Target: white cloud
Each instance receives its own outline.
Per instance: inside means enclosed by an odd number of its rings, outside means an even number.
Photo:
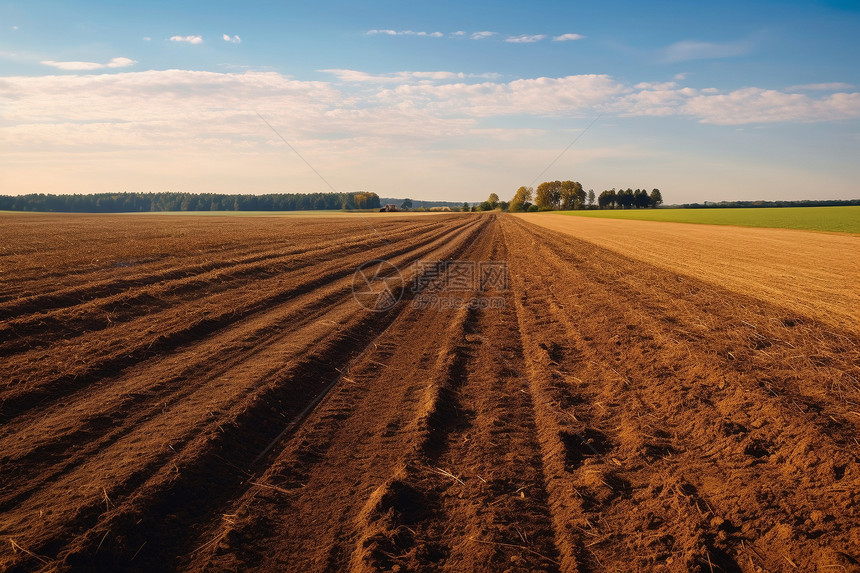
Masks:
[[[323,69],[318,71],[335,75],[341,81],[355,83],[376,83],[380,84],[389,83],[403,84],[416,82],[421,83],[444,81],[459,81],[467,79],[496,79],[500,75],[495,73],[473,74],[466,74],[462,72],[434,71],[404,71],[388,74],[371,74],[355,70],[345,69]]]
[[[555,78],[520,79],[505,83],[486,81],[481,83],[411,84],[380,91],[376,98],[388,105],[395,105],[427,110],[435,114],[454,114],[467,117],[482,117],[528,115],[555,117],[574,116],[592,113],[595,106],[609,102],[612,97],[629,89],[607,75],[581,75]]]
[[[151,41],[151,37],[147,36],[144,36],[142,39],[147,42]]]
[[[662,116],[727,126],[757,125],[775,122],[819,122],[860,119],[860,93],[797,94],[751,87],[727,92],[676,86],[673,82],[628,83],[606,75],[527,78],[504,82],[496,76],[480,80],[452,71],[414,71],[377,75],[351,70],[326,70],[337,78],[330,81],[299,81],[274,72],[217,73],[182,70],[153,70],[137,72],[0,77],[0,95],[7,121],[0,123],[0,170],[17,191],[56,188],[66,192],[123,189],[167,189],[266,192],[276,185],[303,192],[325,187],[256,116],[257,110],[340,190],[360,185],[379,191],[396,189],[409,171],[430,195],[450,180],[461,181],[463,193],[489,180],[503,188],[527,172],[529,178],[558,153],[551,147],[568,143],[569,118],[593,118],[602,112],[608,125],[613,117]],[[620,156],[618,146],[610,144],[608,157],[635,157],[642,149],[635,145]],[[573,156],[599,162],[587,143]],[[660,170],[678,161],[673,153]],[[378,169],[382,161],[392,169]]]
[[[789,91],[839,91],[853,89],[854,85],[841,82],[828,82],[826,83],[820,83],[796,85],[785,88]]]
[[[440,38],[444,36],[444,34],[440,32],[431,32],[407,30],[400,31],[389,29],[374,29],[366,32],[366,35],[378,35],[401,36],[412,36],[429,37]]]
[[[806,95],[752,87],[739,89],[724,93],[715,88],[694,89],[689,87],[679,88],[672,82],[662,83],[641,83],[633,86],[633,90],[611,102],[606,108],[623,116],[689,116],[703,123],[722,125],[749,125],[773,123],[800,123],[823,122],[851,119],[860,119],[860,93],[836,93],[825,97],[813,98]]]
[[[583,39],[586,37],[580,34],[574,33],[567,33],[558,36],[554,36],[552,39],[557,42],[572,41]]]
[[[59,69],[71,71],[82,71],[99,69],[104,67],[104,64],[94,62],[72,61],[61,62],[49,60],[44,60],[40,62],[47,66],[55,67]]]
[[[450,35],[453,37],[460,37],[465,36],[466,32],[461,30],[459,31],[454,32]]]
[[[685,104],[687,98],[698,93],[689,88],[675,89],[675,84],[670,82],[662,84],[652,83],[643,83],[633,87],[636,91],[627,94],[610,103],[609,109],[623,116],[669,116],[678,115]]]
[[[678,86],[671,82],[644,82],[633,86],[606,75],[582,75],[553,78],[545,77],[501,81],[494,74],[484,78],[450,71],[413,71],[376,75],[353,70],[325,70],[343,83],[295,80],[274,72],[219,73],[176,70],[0,78],[0,100],[6,101],[6,116],[15,120],[0,126],[0,150],[29,150],[36,154],[45,149],[88,150],[128,149],[133,150],[230,149],[255,152],[277,143],[255,115],[257,109],[290,140],[323,154],[353,148],[357,143],[377,149],[395,149],[407,144],[420,147],[425,141],[450,143],[451,139],[480,138],[487,141],[513,141],[536,134],[505,126],[505,118],[568,118],[606,116],[664,116],[685,117],[708,124],[732,125],[860,119],[860,93],[837,93],[819,97],[749,87],[727,93]],[[87,70],[128,65],[127,59],[116,58],[107,64],[64,61],[65,69]],[[492,128],[484,123],[484,118],[492,118]]]
[[[0,101],[16,95],[9,111],[16,120],[14,125],[0,128],[0,147],[17,144],[37,150],[41,147],[90,150],[104,148],[171,150],[180,147],[217,146],[240,147],[267,139],[271,135],[259,130],[253,110],[267,113],[281,125],[306,137],[316,133],[312,123],[322,121],[326,126],[325,115],[344,104],[344,97],[324,82],[298,82],[275,73],[220,73],[173,70],[151,71],[131,73],[0,78]]]
[[[180,42],[194,44],[194,45],[203,43],[203,39],[202,36],[198,35],[180,36],[176,35],[169,38],[170,41],[175,42]]]
[[[19,27],[16,25],[14,25],[10,28],[15,31],[19,30]]]
[[[675,43],[662,50],[662,59],[667,62],[679,62],[706,59],[717,59],[740,56],[749,52],[752,48],[752,44],[747,41],[740,41],[720,43],[692,41],[688,40]]]
[[[237,35],[231,36],[227,34],[222,34],[222,38],[225,42],[237,44],[241,43],[241,38]]]
[[[546,35],[525,35],[513,36],[506,38],[505,42],[516,43],[531,43],[538,42],[546,38]]]
[[[106,67],[110,68],[114,68],[127,67],[133,65],[137,63],[136,61],[128,58],[122,57],[117,57],[110,60]]]
[[[324,69],[318,71],[335,75],[339,81],[358,83],[407,83],[414,80],[442,80],[461,79],[465,77],[463,73],[443,72],[399,72],[391,74],[376,75],[354,70],[344,69]]]
[[[728,94],[698,95],[689,98],[681,108],[681,113],[698,117],[701,122],[725,125],[737,125],[763,123],[805,122],[828,121],[860,118],[860,93],[838,93],[817,99],[804,95],[751,87],[732,91]]]
[[[497,34],[496,32],[488,31],[478,31],[480,32],[475,32],[470,35],[470,39],[475,40],[480,40],[488,38],[493,36]]]
[[[674,82],[641,82],[635,85],[634,84],[634,89],[643,90],[654,90],[661,91],[670,90],[676,88],[677,84]]]
[[[89,71],[107,68],[119,68],[132,66],[138,61],[123,57],[116,57],[105,63],[78,61],[67,61],[63,62],[48,60],[41,61],[41,64],[68,71]]]
[[[682,81],[686,79],[688,75],[687,73],[678,73],[672,78],[677,81]]]

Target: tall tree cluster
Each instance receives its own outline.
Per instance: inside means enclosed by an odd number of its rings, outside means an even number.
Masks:
[[[513,212],[524,212],[529,210],[534,194],[534,190],[532,187],[520,186],[511,201],[509,203],[508,211]]]
[[[629,188],[616,191],[613,187],[613,189],[603,191],[597,198],[599,208],[620,208],[624,209],[633,208],[655,208],[663,203],[662,195],[658,188],[653,189],[650,194],[644,189],[636,189],[635,191]]]
[[[536,189],[529,187],[520,187],[510,202],[509,211],[514,212],[519,212],[531,210],[575,210],[595,207],[596,202],[599,209],[614,208],[654,208],[663,203],[662,195],[659,189],[654,189],[649,193],[644,189],[623,189],[618,191],[614,189],[603,191],[598,197],[593,190],[585,191],[580,183],[575,181],[548,181],[538,185]],[[530,204],[534,198],[534,205]]]
[[[585,208],[588,195],[579,182],[573,181],[552,181],[540,183],[537,188],[535,194],[535,203],[539,210],[546,210],[561,209],[566,210]]]

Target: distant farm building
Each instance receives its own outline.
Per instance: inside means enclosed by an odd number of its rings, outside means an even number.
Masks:
[[[381,208],[379,212],[394,212],[398,211],[397,205],[393,204],[387,204]]]

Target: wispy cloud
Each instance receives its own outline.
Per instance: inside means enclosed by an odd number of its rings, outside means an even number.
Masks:
[[[180,42],[194,44],[194,45],[203,43],[203,38],[199,35],[194,35],[182,36],[176,35],[169,38],[170,41],[175,42]]]
[[[785,88],[789,91],[841,91],[855,88],[852,84],[841,82],[828,82],[826,83],[819,83],[796,85]]]
[[[383,148],[397,148],[405,141],[441,141],[451,137],[502,138],[517,130],[489,131],[482,119],[594,117],[599,112],[609,117],[662,116],[685,117],[703,123],[734,126],[784,122],[822,122],[860,118],[860,93],[835,93],[820,97],[749,87],[728,92],[677,86],[673,83],[647,82],[633,85],[606,75],[580,75],[554,78],[544,77],[503,81],[493,77],[470,82],[467,74],[444,71],[411,71],[379,76],[352,70],[326,70],[340,81],[298,81],[274,72],[219,73],[179,70],[149,71],[108,74],[61,74],[38,77],[4,77],[0,85],[0,99],[7,102],[8,116],[16,119],[13,124],[0,125],[0,149],[37,150],[47,147],[67,149],[122,146],[127,149],[164,150],[212,145],[219,149],[234,147],[252,151],[270,143],[266,130],[261,130],[253,110],[258,109],[297,137],[324,152],[332,147],[354,149],[356,139]],[[67,63],[74,70],[92,70],[95,63]],[[125,65],[125,60],[114,59],[113,66]]]
[[[15,31],[19,30],[19,27],[16,25],[14,25],[10,28]]]
[[[701,122],[724,125],[736,125],[769,123],[802,122],[806,123],[860,118],[860,93],[837,93],[821,98],[813,98],[803,95],[751,87],[737,90],[724,94],[703,94],[691,95],[679,111],[684,114],[698,117]]]
[[[663,60],[671,63],[695,60],[710,59],[718,59],[742,56],[750,52],[753,46],[751,42],[745,40],[721,43],[686,40],[671,45],[663,49],[661,55]]]
[[[584,39],[586,37],[580,34],[574,33],[567,33],[557,36],[555,36],[551,39],[556,42],[572,41]]]
[[[549,117],[567,117],[593,113],[594,107],[608,103],[614,98],[627,92],[629,88],[606,75],[591,74],[558,78],[546,78],[520,79],[508,82],[486,81],[479,83],[416,84],[399,86],[393,90],[383,90],[378,96],[385,101],[396,102],[409,108],[424,108],[437,113],[462,115],[468,117],[484,117],[526,115]]]
[[[508,37],[505,41],[511,43],[533,43],[538,42],[546,38],[546,35],[539,34],[537,35],[526,35],[512,36]]]
[[[222,38],[225,42],[237,44],[241,43],[241,38],[237,35],[231,36],[227,34],[222,34]]]
[[[355,83],[376,83],[380,84],[391,83],[403,84],[408,83],[421,83],[447,81],[462,81],[468,79],[496,79],[501,76],[495,73],[469,74],[461,72],[437,71],[403,71],[390,74],[371,74],[355,70],[345,69],[323,69],[318,71],[335,75],[341,81]]]
[[[120,68],[132,66],[138,61],[123,57],[116,57],[106,63],[79,61],[62,61],[44,60],[40,62],[45,65],[68,71],[89,71],[110,68]]]
[[[379,160],[395,166],[394,182],[420,169],[429,194],[451,175],[451,165],[477,164],[480,181],[502,172],[498,185],[510,184],[508,169],[527,158],[523,167],[530,172],[547,161],[546,139],[558,130],[535,118],[593,118],[601,112],[605,117],[668,116],[704,123],[729,126],[860,119],[860,93],[795,94],[752,87],[726,92],[677,86],[671,82],[630,83],[603,74],[470,82],[457,73],[444,71],[416,71],[377,76],[349,70],[330,70],[339,80],[302,82],[274,72],[221,73],[183,70],[150,70],[138,72],[1,77],[0,96],[12,121],[0,123],[0,153],[11,166],[17,157],[36,167],[16,169],[16,188],[37,190],[54,183],[68,190],[83,190],[106,185],[78,168],[84,163],[122,189],[132,180],[143,188],[192,184],[227,191],[240,185],[263,193],[276,180],[286,180],[297,189],[311,189],[318,183],[297,160],[285,168],[283,145],[257,118],[257,109],[317,164],[333,166],[336,187],[355,185],[356,179],[379,182]],[[72,181],[48,181],[54,171],[44,167],[76,165]],[[218,174],[218,178],[188,179],[188,172]],[[110,170],[104,170],[105,154],[111,154]]]
[[[442,38],[446,36],[444,33],[437,31],[433,32],[406,30],[382,29],[374,29],[366,31],[365,35],[403,36],[414,36],[423,37]],[[494,36],[499,33],[491,31],[480,31],[468,33],[468,32],[461,30],[449,33],[447,37],[454,38],[459,38],[468,37],[473,40],[483,40]]]
[[[478,31],[480,32],[475,32],[470,35],[470,39],[475,40],[481,40],[489,38],[497,34],[497,32],[487,31]]]
[[[635,85],[634,84],[634,89],[641,90],[650,90],[663,91],[673,89],[677,87],[677,84],[674,82],[641,82]]]
[[[824,122],[848,119],[860,119],[860,93],[836,93],[817,98],[795,93],[751,87],[739,89],[724,93],[715,88],[694,89],[687,87],[679,87],[673,82],[659,83],[639,83],[630,92],[612,101],[606,109],[624,116],[688,116],[696,119],[701,123],[720,125],[737,125],[780,123],[803,123]]]
[[[412,36],[429,37],[440,38],[444,36],[444,34],[440,32],[431,32],[407,30],[377,29],[366,31],[366,35],[377,35],[400,36]]]

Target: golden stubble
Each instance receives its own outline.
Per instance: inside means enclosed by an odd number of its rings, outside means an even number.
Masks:
[[[854,332],[860,331],[860,236],[782,229],[754,228],[560,216],[552,214],[519,215],[528,221],[674,272],[697,278],[733,291],[775,304],[788,310]]]

